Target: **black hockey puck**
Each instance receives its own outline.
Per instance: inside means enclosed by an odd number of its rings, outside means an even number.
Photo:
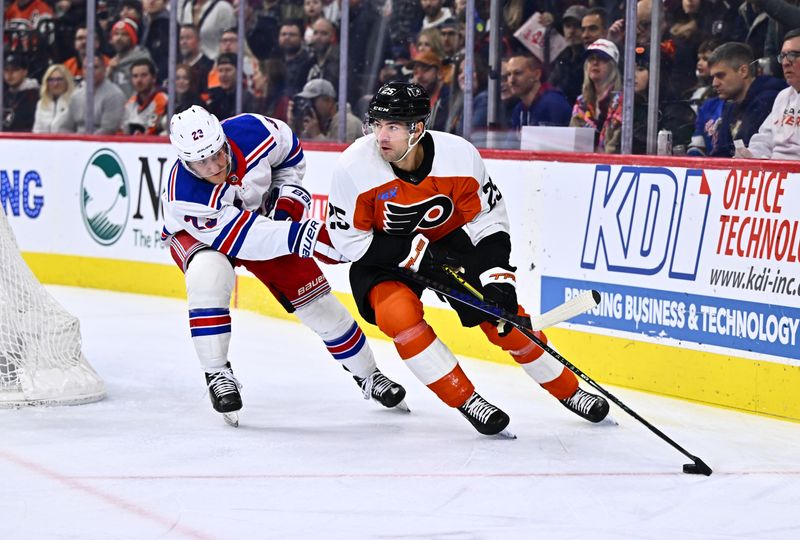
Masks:
[[[712,473],[712,469],[699,458],[695,458],[694,463],[684,464],[683,467],[683,472],[687,474],[701,474],[709,477]]]

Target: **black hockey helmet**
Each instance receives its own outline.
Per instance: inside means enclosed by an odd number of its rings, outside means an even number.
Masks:
[[[395,81],[384,84],[371,99],[366,120],[370,124],[375,120],[389,120],[413,123],[421,121],[425,124],[431,112],[429,95],[425,89],[418,84]]]

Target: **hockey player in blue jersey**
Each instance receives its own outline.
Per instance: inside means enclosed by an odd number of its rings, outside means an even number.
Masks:
[[[306,166],[300,142],[285,122],[255,114],[241,114],[222,123],[200,106],[194,106],[171,117],[170,140],[178,154],[162,196],[165,220],[162,239],[169,244],[172,258],[185,274],[191,337],[205,375],[213,408],[224,415],[229,424],[238,425],[238,411],[242,406],[239,383],[234,376],[227,354],[232,330],[229,309],[235,279],[234,266],[242,265],[264,283],[284,308],[321,337],[332,356],[352,374],[367,399],[372,398],[383,406],[404,408],[405,389],[378,371],[372,352],[358,324],[331,292],[330,286],[312,256],[337,263],[344,260],[332,247],[322,222],[302,219],[311,202],[310,194],[301,186]]]

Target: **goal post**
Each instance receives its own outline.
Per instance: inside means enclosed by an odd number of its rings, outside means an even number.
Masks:
[[[80,325],[78,319],[66,311],[46,290],[33,274],[21,256],[4,210],[0,208],[0,408],[29,406],[74,405],[98,401],[106,395],[104,382],[89,364],[81,350]]]

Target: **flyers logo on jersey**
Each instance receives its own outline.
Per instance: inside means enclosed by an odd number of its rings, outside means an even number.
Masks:
[[[433,229],[445,223],[453,214],[454,206],[452,200],[447,196],[440,194],[410,205],[404,205],[392,202],[386,202],[384,209],[384,231],[389,234],[410,235],[416,230]]]

